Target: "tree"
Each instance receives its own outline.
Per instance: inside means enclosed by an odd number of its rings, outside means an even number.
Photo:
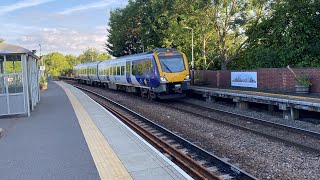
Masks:
[[[256,67],[285,67],[289,65],[293,67],[320,66],[320,36],[319,32],[320,26],[320,2],[311,0],[276,0],[272,5],[273,12],[270,16],[264,19],[258,26],[254,27],[255,33],[249,35],[250,39],[247,52],[243,58],[250,59],[247,64],[252,64]]]
[[[248,29],[257,25],[261,22],[261,18],[269,12],[269,0],[177,0],[138,0],[130,2],[125,8],[116,10],[111,13],[108,32],[109,32],[107,46],[108,52],[117,57],[119,56],[141,52],[141,49],[151,50],[157,47],[172,47],[186,53],[190,61],[191,49],[191,32],[183,28],[187,26],[193,28],[194,32],[194,52],[196,65],[206,68],[216,68],[227,69],[228,64],[234,61],[243,48],[247,45],[248,40]]]
[[[108,52],[110,55],[117,57],[125,55],[134,54],[138,53],[143,51],[143,47],[142,47],[140,35],[141,27],[141,23],[139,11],[140,6],[134,1],[130,1],[126,8],[120,9],[115,10],[110,12],[109,26],[108,33],[108,41],[105,45]]]
[[[52,75],[53,76],[59,76],[63,73],[68,71],[68,70],[72,68],[68,62],[67,61],[65,56],[60,53],[56,52],[54,52],[49,54],[48,54],[43,57],[46,67],[46,72]]]
[[[260,20],[268,11],[269,4],[267,0],[221,0],[212,1],[211,9],[212,13],[212,19],[214,23],[213,30],[216,35],[217,39],[217,43],[215,45],[218,50],[220,58],[221,68],[222,70],[226,70],[229,63],[231,63],[238,55],[240,51],[247,43],[249,39],[245,34],[249,28],[257,25],[260,21]]]
[[[109,59],[111,59],[111,56],[110,55],[106,53],[100,52],[96,49],[94,48],[89,48],[87,49],[81,54],[77,57],[77,62],[83,63],[87,62],[96,61],[101,61]]]
[[[3,43],[4,41],[4,39],[0,38],[0,43]]]

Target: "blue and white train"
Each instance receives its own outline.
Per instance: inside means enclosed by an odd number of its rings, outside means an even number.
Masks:
[[[166,99],[184,97],[190,86],[190,82],[188,64],[185,54],[181,53],[174,49],[160,48],[154,51],[121,57],[116,59],[108,60],[101,62],[90,62],[76,65],[73,69],[74,73],[74,79],[80,83],[84,83],[96,86],[103,86],[111,89],[122,90],[127,92],[140,93],[142,97]]]

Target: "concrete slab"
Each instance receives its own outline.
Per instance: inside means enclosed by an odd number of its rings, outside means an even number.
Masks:
[[[96,125],[107,140],[113,150],[126,168],[133,179],[156,179],[154,178],[163,179],[193,179],[183,171],[153,147],[125,125],[109,112],[104,109],[86,95],[77,89],[67,84],[64,85],[74,94],[81,103],[85,109],[87,109],[89,114]]]
[[[0,126],[5,132],[0,140],[0,179],[30,179],[34,180],[41,179],[99,179],[99,175],[96,168],[81,130],[73,109],[65,93],[59,86],[54,83],[49,83],[48,89],[41,94],[41,101],[29,117],[15,117],[0,118]]]

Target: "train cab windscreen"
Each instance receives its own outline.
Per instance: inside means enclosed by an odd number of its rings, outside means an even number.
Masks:
[[[165,72],[173,73],[174,72],[181,72],[185,70],[185,67],[183,57],[181,54],[171,53],[162,53],[158,55],[162,71]]]

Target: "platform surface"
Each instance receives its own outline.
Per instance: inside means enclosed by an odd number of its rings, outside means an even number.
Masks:
[[[43,179],[99,179],[99,175],[97,171],[86,142],[83,135],[74,111],[66,94],[57,84],[49,83],[49,89],[41,94],[41,100],[29,117],[12,117],[0,118],[0,126],[4,131],[3,136],[0,140],[0,179],[28,179],[32,180]]]
[[[79,90],[68,84],[60,82],[60,85],[67,89],[76,97],[87,112],[112,149],[128,172],[133,179],[153,179],[157,180],[168,179],[190,179],[190,177],[168,159],[126,126],[110,113],[104,109]]]
[[[41,94],[41,100],[34,111],[32,112],[30,117],[0,117],[0,126],[4,131],[3,136],[0,140],[0,179],[95,179],[191,179],[188,175],[121,122],[115,117],[96,103],[83,93],[70,85],[59,82],[58,84],[54,83],[49,83],[49,89]]]
[[[282,103],[294,104],[310,106],[316,107],[320,107],[320,96],[318,97],[314,95],[302,94],[283,94],[267,92],[253,91],[228,89],[216,88],[201,86],[191,86],[191,90],[197,92],[206,93],[210,92],[209,93],[225,95],[243,97],[248,98],[252,98],[270,101],[276,101]]]

